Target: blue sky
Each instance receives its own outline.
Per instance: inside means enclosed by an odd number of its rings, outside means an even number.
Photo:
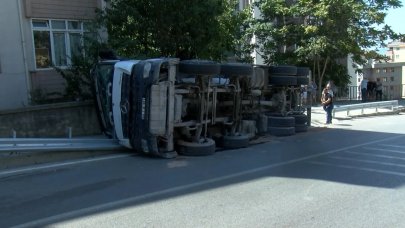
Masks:
[[[401,33],[405,33],[405,23],[404,25],[405,19],[405,0],[403,0],[401,1],[403,6],[401,8],[391,9],[389,10],[385,19],[386,24],[387,24],[392,27],[392,29],[396,32]]]

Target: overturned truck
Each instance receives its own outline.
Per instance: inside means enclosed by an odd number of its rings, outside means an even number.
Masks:
[[[182,60],[171,58],[142,60],[111,60],[100,62],[93,71],[100,123],[105,134],[118,139],[121,144],[142,153],[168,158],[175,157],[178,153],[186,155],[207,155],[215,153],[217,147],[236,148],[248,146],[250,140],[260,135],[268,134],[278,136],[286,136],[307,130],[307,122],[306,107],[303,101],[303,87],[308,84],[309,69],[292,66],[271,66],[236,63],[220,63],[204,60]]]

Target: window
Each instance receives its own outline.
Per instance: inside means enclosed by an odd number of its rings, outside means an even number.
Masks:
[[[400,50],[400,48],[398,47],[396,47],[396,50]]]
[[[83,40],[82,38],[84,34],[84,25],[82,21],[64,20],[39,20],[33,19],[32,24],[35,52],[35,61],[37,69],[48,68],[53,65],[58,66],[66,66],[71,64],[71,57],[73,56],[82,54]]]
[[[395,68],[391,68],[391,71],[389,72],[395,72]]]
[[[376,73],[380,73],[380,69],[376,69]]]
[[[384,68],[383,71],[385,74],[387,72],[387,68]]]
[[[387,82],[387,77],[384,77],[383,80],[383,82]]]
[[[394,81],[394,77],[392,77],[390,79],[392,83]]]

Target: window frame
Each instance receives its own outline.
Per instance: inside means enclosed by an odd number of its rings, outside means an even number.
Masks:
[[[34,60],[34,64],[35,70],[47,70],[52,69],[52,66],[55,66],[63,68],[67,67],[71,65],[72,49],[70,39],[70,34],[80,34],[80,45],[84,45],[83,37],[85,33],[89,31],[85,30],[85,25],[86,21],[80,20],[69,19],[35,18],[31,18],[30,22],[33,50]],[[38,67],[36,57],[37,55],[35,46],[34,31],[44,31],[49,32],[49,40],[51,52],[50,55],[50,66],[42,68]],[[65,51],[66,65],[56,65],[56,55],[54,35],[56,33],[64,33]],[[63,21],[65,26],[65,29],[57,28],[53,28],[53,22],[60,22]],[[69,22],[75,22],[79,23],[80,29],[69,29]],[[47,26],[46,27],[34,26],[34,22],[46,22]]]

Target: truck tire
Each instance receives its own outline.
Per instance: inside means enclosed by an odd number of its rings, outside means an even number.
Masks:
[[[268,127],[268,132],[270,135],[277,136],[290,136],[295,134],[295,127]]]
[[[296,75],[299,76],[309,76],[310,69],[307,67],[297,67],[297,71]]]
[[[204,156],[211,155],[215,153],[216,146],[215,145],[215,141],[212,139],[206,138],[208,139],[206,139],[200,143],[193,142],[189,142],[182,140],[178,140],[177,143],[178,149],[178,153],[181,154],[188,156]]]
[[[268,127],[294,127],[295,125],[295,118],[293,117],[285,117],[269,116],[268,119]]]
[[[282,86],[293,86],[297,85],[297,77],[295,76],[285,76],[275,75],[271,75],[269,80],[269,84],[271,85]]]
[[[294,117],[295,121],[295,125],[306,124],[308,119],[307,115],[303,114],[293,114],[288,116],[293,117]]]
[[[221,67],[219,63],[213,61],[203,60],[184,60],[179,62],[179,72],[187,74],[206,75],[215,75],[220,74],[221,70]]]
[[[296,66],[292,66],[287,65],[283,66],[270,66],[269,71],[270,74],[273,75],[296,75],[297,73],[297,68]]]
[[[296,77],[297,79],[297,85],[308,85],[309,83],[309,78],[306,76],[298,76]]]
[[[223,147],[226,149],[233,149],[247,147],[249,144],[249,139],[248,135],[242,134],[238,135],[230,136],[224,136],[223,139]]]
[[[237,63],[227,63],[225,64],[221,64],[221,74],[228,77],[233,76],[243,76],[252,75],[253,71],[253,67],[251,64]]]
[[[307,124],[296,124],[295,127],[295,132],[298,133],[303,132],[307,132],[308,128]]]

